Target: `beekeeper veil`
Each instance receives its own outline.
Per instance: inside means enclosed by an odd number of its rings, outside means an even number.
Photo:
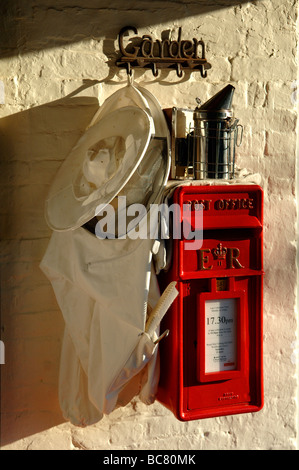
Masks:
[[[160,338],[159,319],[177,293],[173,285],[161,300],[152,257],[160,243],[151,236],[148,221],[152,205],[160,202],[169,173],[170,157],[169,135],[165,118],[158,102],[148,91],[129,84],[112,94],[99,109],[85,132],[61,166],[51,186],[45,205],[45,217],[53,233],[40,267],[51,282],[65,322],[65,330],[61,355],[59,393],[61,407],[65,418],[77,425],[86,425],[94,423],[119,406],[127,404],[135,395],[148,404],[154,401],[159,375],[159,367],[157,351]],[[115,218],[111,209],[118,209],[120,199],[127,212],[135,204],[142,204],[145,209],[141,217],[130,219],[119,230],[119,216]],[[104,238],[101,220],[109,212],[117,226],[114,234]],[[140,226],[146,227],[146,237],[137,237]]]

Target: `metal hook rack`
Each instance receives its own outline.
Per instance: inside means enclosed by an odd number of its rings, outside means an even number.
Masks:
[[[136,27],[132,26],[127,26],[122,28],[118,36],[119,48],[122,55],[116,62],[116,65],[121,68],[126,68],[128,76],[132,74],[132,69],[139,68],[151,69],[154,77],[158,76],[159,70],[166,69],[175,70],[178,77],[182,79],[184,71],[200,72],[202,77],[206,78],[207,74],[207,70],[211,68],[211,64],[207,60],[205,56],[205,45],[203,41],[195,38],[191,40],[181,40],[182,31],[180,26],[177,40],[163,39],[164,40],[154,39],[149,35],[145,35],[135,38],[130,45],[132,51],[128,51],[124,44],[124,36],[131,31],[138,36],[138,31]]]

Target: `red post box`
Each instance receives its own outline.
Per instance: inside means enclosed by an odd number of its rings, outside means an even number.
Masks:
[[[173,253],[170,269],[158,276],[162,289],[171,281],[176,280],[179,294],[163,320],[162,331],[169,328],[169,335],[160,342],[161,371],[157,399],[174,413],[177,418],[183,421],[258,411],[263,407],[262,321],[263,263],[263,191],[258,185],[229,185],[208,186],[179,186],[174,192],[173,201],[182,208],[188,206],[192,214],[201,203],[203,210],[203,234],[201,248],[187,249],[187,243],[192,243],[188,238],[172,239]],[[174,220],[174,224],[182,224],[185,213],[182,209],[180,220]]]

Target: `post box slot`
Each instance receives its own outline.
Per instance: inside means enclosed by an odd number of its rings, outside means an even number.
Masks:
[[[247,216],[237,215],[239,216],[231,215],[222,216],[216,217],[208,216],[204,217],[203,226],[203,230],[210,229],[224,229],[228,227],[236,229],[254,228],[261,229],[262,227],[260,220],[254,216]]]
[[[195,217],[192,212],[188,216],[184,217],[181,222],[180,227],[176,227],[176,233],[180,235],[182,240],[193,240],[202,236],[206,231],[217,230],[225,231],[230,230],[228,231],[236,230],[234,231],[245,230],[257,234],[262,231],[262,226],[259,220],[255,217],[240,216],[236,217],[229,216],[225,217],[219,217],[216,219],[212,217],[205,217],[201,220],[199,216]],[[175,224],[173,220],[171,224]]]

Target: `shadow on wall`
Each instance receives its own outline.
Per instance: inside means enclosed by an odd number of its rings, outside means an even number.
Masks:
[[[65,46],[80,41],[93,39],[97,41],[105,37],[115,37],[115,33],[128,24],[137,26],[141,28],[188,18],[194,16],[202,16],[210,14],[217,10],[241,5],[245,3],[256,3],[261,0],[250,1],[246,0],[217,0],[189,2],[189,0],[138,0],[138,2],[131,0],[124,2],[120,0],[92,0],[82,1],[59,0],[54,2],[45,0],[34,1],[30,0],[12,0],[0,3],[0,26],[1,32],[0,57],[8,57],[49,48]],[[200,32],[200,26],[204,21],[204,17],[198,24]],[[126,16],[126,24],[123,22]]]
[[[1,366],[1,447],[64,422],[58,400],[58,385],[60,354],[64,326],[64,322],[51,285],[40,269],[39,264],[45,252],[52,232],[47,225],[44,216],[44,205],[50,185],[59,167],[84,131],[98,108],[98,99],[84,96],[84,90],[98,83],[97,81],[86,80],[81,87],[62,99],[26,110],[0,119],[0,144],[1,160],[0,165],[1,185],[0,190],[1,200],[6,202],[2,205],[0,216],[1,245],[1,338],[5,347],[5,364]],[[123,83],[113,80],[114,74],[111,70],[103,82],[120,86],[127,84],[126,77]],[[170,71],[162,71],[158,79],[152,79],[168,86],[167,77]],[[144,71],[138,71],[138,76],[143,75]],[[186,81],[188,73],[180,81]]]
[[[61,162],[71,149],[94,114],[99,104],[95,98],[69,96],[63,99],[8,116],[0,120],[1,184],[1,200],[6,202],[2,204],[1,217],[1,338],[5,346],[5,364],[1,366],[1,446],[5,445],[63,422],[58,401],[58,377],[60,350],[63,331],[63,320],[50,284],[38,266],[47,246],[51,232],[44,219],[44,202],[51,182]]]

